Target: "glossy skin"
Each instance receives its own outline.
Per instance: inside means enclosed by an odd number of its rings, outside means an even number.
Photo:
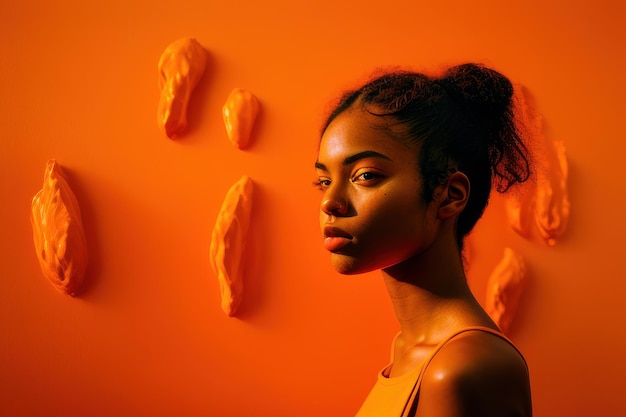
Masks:
[[[389,138],[380,139],[382,132],[370,128],[367,123],[360,123],[358,118],[350,117],[353,111],[339,117],[339,122],[331,125],[322,139],[317,166],[320,187],[324,192],[320,221],[325,237],[344,234],[350,239],[346,245],[331,252],[333,266],[341,273],[352,274],[365,272],[395,264],[428,246],[433,234],[432,212],[427,215],[427,207],[420,195],[420,182],[417,174],[416,151]]]
[[[355,274],[380,269],[397,315],[401,330],[394,347],[394,358],[389,377],[398,376],[419,365],[439,341],[459,329],[470,326],[497,327],[474,298],[468,286],[455,236],[456,219],[465,206],[470,190],[469,179],[460,172],[453,173],[445,184],[436,189],[432,201],[427,204],[422,197],[418,161],[418,146],[404,144],[381,127],[380,120],[361,109],[357,103],[334,119],[323,134],[316,164],[319,186],[323,193],[321,202],[320,221],[325,247],[330,250],[333,267],[342,274]],[[512,346],[492,335],[471,333],[452,340],[435,358],[424,375],[416,416],[531,416],[530,392],[525,362]]]

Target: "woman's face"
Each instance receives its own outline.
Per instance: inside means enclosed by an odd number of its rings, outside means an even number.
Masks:
[[[323,134],[316,166],[319,187],[323,193],[321,204],[320,221],[325,248],[330,251],[333,265],[338,272],[346,274],[362,273],[395,265],[422,252],[434,240],[436,217],[436,210],[422,198],[420,177],[417,164],[418,154],[416,147],[407,145],[395,139],[385,130],[380,128],[380,119],[357,107],[348,109],[335,118]]]

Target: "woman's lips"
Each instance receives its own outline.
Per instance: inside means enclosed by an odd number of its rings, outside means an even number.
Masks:
[[[324,247],[329,251],[335,251],[339,249],[348,244],[348,243],[352,240],[344,237],[326,237],[324,240]]]
[[[327,250],[332,252],[338,250],[346,245],[351,242],[352,236],[346,232],[338,228],[329,226],[329,227],[324,228],[324,246]]]

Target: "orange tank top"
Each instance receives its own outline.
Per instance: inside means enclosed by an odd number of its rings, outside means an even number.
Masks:
[[[404,374],[397,377],[390,378],[385,375],[391,366],[391,363],[378,373],[378,378],[373,388],[357,413],[356,417],[400,417],[408,415],[409,410],[416,399],[423,376],[427,367],[437,353],[450,341],[461,334],[470,331],[481,331],[490,333],[501,338],[506,341],[517,350],[513,343],[501,333],[490,328],[477,326],[473,327],[464,328],[450,335],[442,340],[425,359],[421,365]]]

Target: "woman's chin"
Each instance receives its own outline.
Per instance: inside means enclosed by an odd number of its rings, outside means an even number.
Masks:
[[[378,269],[378,268],[368,265],[364,265],[360,263],[356,260],[352,258],[348,257],[344,255],[332,254],[332,265],[335,271],[343,275],[354,275],[366,273]]]

